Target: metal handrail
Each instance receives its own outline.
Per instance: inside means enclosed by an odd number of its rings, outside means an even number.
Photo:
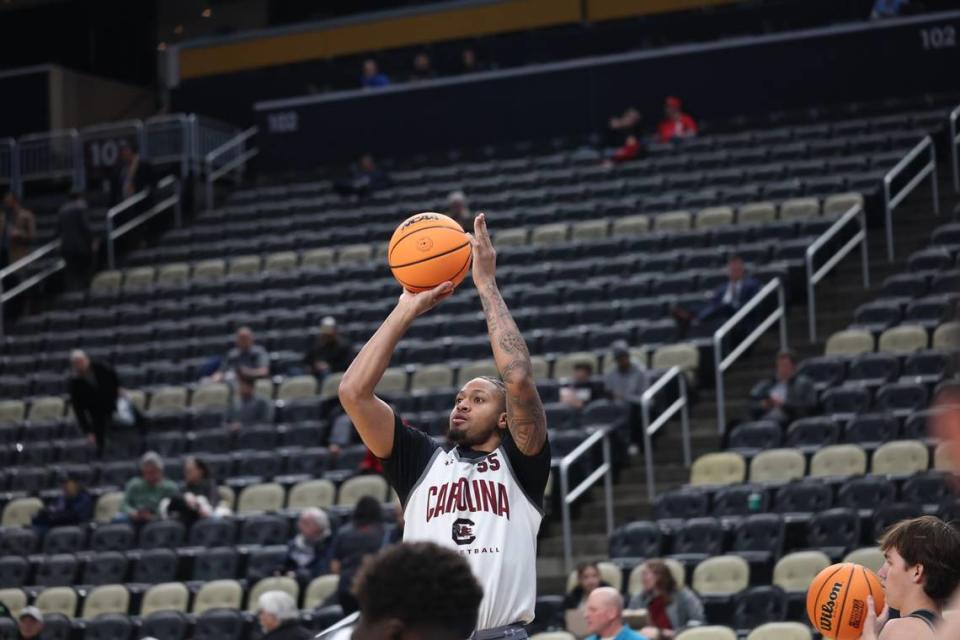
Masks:
[[[726,428],[726,411],[724,395],[724,373],[749,349],[775,322],[780,321],[780,350],[787,350],[787,330],[784,288],[780,278],[775,278],[769,282],[749,301],[720,327],[713,333],[718,430],[722,435]],[[738,345],[724,359],[722,355],[722,339],[747,317],[747,315],[768,298],[775,291],[777,296],[777,308],[766,318]]]
[[[318,633],[314,636],[314,640],[332,640],[335,633],[344,629],[354,624],[359,620],[360,612],[354,612]]]
[[[816,302],[815,287],[829,272],[859,244],[861,248],[862,277],[864,289],[869,288],[869,266],[866,219],[863,205],[858,203],[853,206],[807,248],[805,258],[807,287],[809,338],[811,343],[816,342]],[[855,219],[859,224],[859,229],[848,242],[835,253],[818,269],[814,271],[814,260],[818,252],[844,228]]]
[[[960,132],[958,132],[958,120],[960,120],[960,104],[952,110],[949,116],[949,124],[950,146],[952,164],[953,182],[954,191],[960,194],[960,153],[958,153],[958,146],[960,146]]]
[[[655,497],[655,478],[652,445],[652,436],[669,420],[679,411],[681,415],[682,441],[684,465],[689,468],[692,462],[691,457],[691,449],[687,386],[686,375],[680,367],[674,366],[658,379],[655,383],[645,390],[640,399],[642,418],[647,487],[649,499],[653,501]],[[678,398],[651,423],[651,410],[653,402],[658,393],[674,380],[678,381]]]
[[[930,136],[926,136],[891,169],[884,175],[883,182],[885,220],[888,260],[892,262],[894,258],[894,244],[892,216],[894,210],[926,177],[930,176],[935,215],[939,215],[939,199],[937,177],[937,163],[934,143]],[[909,182],[896,194],[891,193],[892,181],[903,173],[907,166],[926,151],[929,157],[927,162]]]
[[[109,210],[107,214],[106,227],[106,233],[108,264],[111,269],[115,268],[115,241],[127,233],[140,226],[157,215],[173,207],[175,224],[178,228],[181,224],[181,189],[180,182],[174,175],[168,175],[155,186],[156,192],[172,186],[174,191],[172,195],[154,204],[151,208],[115,229],[113,227],[113,219],[118,215],[144,199],[149,195],[149,190],[142,190]]]
[[[28,266],[46,257],[53,252],[59,251],[60,243],[59,238],[49,242],[8,266],[0,271],[0,335],[4,334],[4,305],[26,291],[55,273],[64,266],[63,260],[58,260],[51,266],[37,274],[18,284],[9,291],[4,291],[3,284],[6,278],[24,269]]]
[[[608,536],[613,533],[613,510],[612,466],[609,436],[612,427],[599,427],[572,451],[562,458],[559,463],[563,539],[565,571],[570,572],[573,567],[572,532],[570,506],[602,477],[604,478],[604,486],[607,532]],[[571,466],[594,447],[598,442],[602,444],[603,463],[599,466],[574,488],[570,489],[569,471]]]
[[[252,126],[209,152],[204,156],[206,209],[212,209],[214,204],[214,182],[231,171],[244,166],[246,162],[255,156],[260,151],[256,147],[247,150],[243,150],[247,140],[258,134],[258,127]],[[214,169],[213,164],[215,160],[234,149],[238,149],[240,153],[237,157]]]
[[[183,113],[151,117],[144,122],[146,133],[146,144],[149,150],[149,159],[155,163],[171,162],[176,161],[181,165],[181,177],[186,178],[189,174],[193,148],[192,141],[192,130],[190,117]],[[151,128],[162,127],[169,123],[176,123],[181,129],[180,153],[169,155],[162,155],[155,152],[151,142]]]
[[[72,177],[74,188],[83,188],[85,182],[82,144],[79,132],[72,128],[23,135],[18,138],[17,150],[18,154],[19,178],[21,183],[26,180],[65,177]],[[71,161],[71,166],[67,168],[46,171],[28,172],[24,168],[28,166],[23,155],[32,151],[31,144],[40,141],[49,141],[57,138],[65,138],[69,140]]]

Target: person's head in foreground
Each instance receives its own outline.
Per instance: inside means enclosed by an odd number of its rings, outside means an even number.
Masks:
[[[21,637],[26,639],[39,638],[44,626],[44,621],[42,612],[36,607],[32,606],[22,608],[18,617],[18,629]]]
[[[275,590],[263,593],[258,600],[257,618],[260,626],[264,633],[270,633],[285,623],[298,619],[299,613],[296,603],[290,595],[282,591]]]
[[[360,618],[352,636],[353,640],[462,640],[470,636],[476,625],[482,590],[465,559],[455,552],[431,543],[411,543],[391,546],[365,562],[354,583],[354,590],[360,606]]]
[[[622,616],[623,606],[623,601],[619,592],[611,587],[599,587],[592,591],[587,600],[584,610],[584,615],[588,632],[602,638],[608,638],[616,636],[624,625]]]
[[[906,615],[919,609],[925,609],[940,613],[945,602],[954,592],[960,583],[960,533],[952,526],[933,516],[924,516],[898,522],[885,532],[879,542],[885,561],[878,574],[884,588],[886,600],[890,607]]]
[[[500,429],[507,429],[506,398],[505,386],[499,379],[484,376],[470,380],[461,388],[456,397],[454,407],[450,415],[448,438],[451,442],[468,447],[483,445],[501,436]]]

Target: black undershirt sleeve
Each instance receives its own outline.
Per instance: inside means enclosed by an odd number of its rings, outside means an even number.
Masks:
[[[501,444],[508,458],[512,470],[525,494],[542,510],[544,496],[551,467],[551,456],[549,439],[545,440],[542,450],[537,455],[529,456],[520,451],[509,432],[506,432]]]
[[[435,452],[441,446],[424,432],[405,426],[399,417],[395,413],[394,418],[394,438],[393,449],[389,457],[381,460],[387,480],[397,493],[403,505],[407,502],[409,495],[423,474]]]

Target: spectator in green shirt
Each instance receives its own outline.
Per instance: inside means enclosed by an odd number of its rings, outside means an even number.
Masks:
[[[144,454],[140,461],[141,477],[132,479],[126,484],[124,497],[117,519],[121,521],[130,521],[136,523],[144,524],[157,518],[160,502],[167,498],[172,498],[178,495],[179,491],[176,484],[172,481],[165,478],[163,472],[164,466],[162,458],[155,452],[150,451]]]

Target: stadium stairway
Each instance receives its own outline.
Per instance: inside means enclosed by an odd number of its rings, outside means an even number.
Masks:
[[[826,341],[833,332],[847,328],[857,306],[875,298],[886,277],[906,270],[906,262],[911,252],[927,246],[933,227],[950,222],[956,199],[950,181],[942,169],[939,184],[941,214],[934,215],[929,183],[925,182],[905,200],[894,216],[894,233],[896,241],[896,261],[888,262],[883,226],[874,223],[869,230],[870,289],[863,289],[859,252],[849,255],[820,286],[817,293],[818,339],[814,344],[809,341],[806,301],[795,301],[788,310],[788,343],[800,359],[823,354]],[[725,379],[727,421],[741,421],[746,414],[748,393],[758,381],[772,374],[779,343],[776,330],[772,329],[728,371]],[[598,483],[572,509],[574,564],[590,560],[603,560],[609,558],[602,484]],[[648,499],[642,452],[631,458],[628,466],[620,471],[614,484],[614,525],[619,526],[632,521],[652,518],[653,505]],[[710,380],[712,373],[701,368],[701,385],[690,413],[692,459],[720,448],[721,438],[717,429],[716,393]],[[538,595],[561,594],[566,590],[567,573],[564,568],[562,526],[557,515],[545,522],[539,543],[538,576]],[[685,485],[690,472],[683,464],[679,419],[669,422],[653,440],[657,494]]]

